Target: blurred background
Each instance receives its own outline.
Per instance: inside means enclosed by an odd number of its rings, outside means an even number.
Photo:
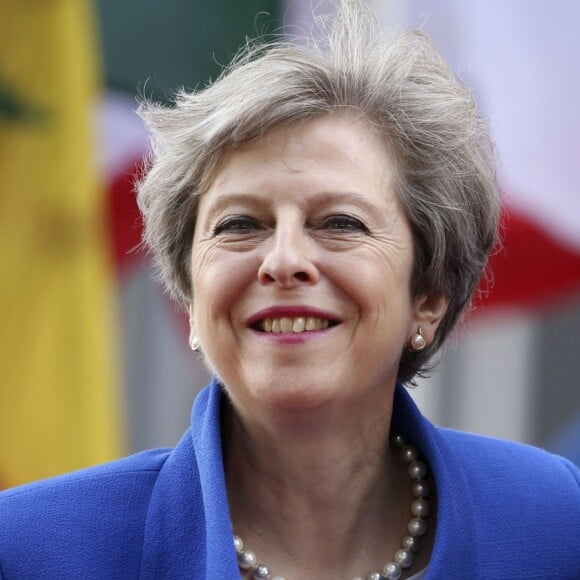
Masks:
[[[199,88],[217,75],[247,36],[282,30],[301,36],[313,20],[309,0],[122,0],[0,0],[0,383],[0,488],[60,473],[149,447],[173,446],[187,427],[193,398],[209,377],[200,359],[187,348],[187,323],[153,280],[149,258],[139,246],[141,227],[132,184],[148,145],[148,133],[134,112],[138,95],[169,102],[176,87]],[[499,176],[504,196],[503,245],[492,257],[493,284],[486,286],[473,314],[457,332],[433,375],[412,392],[425,414],[438,424],[540,445],[580,463],[580,158],[580,34],[580,5],[573,0],[473,0],[469,3],[458,0],[368,0],[388,33],[414,26],[426,31],[476,97],[490,124],[499,159]],[[313,2],[318,12],[332,12],[331,3]]]

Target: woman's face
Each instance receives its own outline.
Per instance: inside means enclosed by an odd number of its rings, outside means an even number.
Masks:
[[[425,300],[410,295],[413,248],[410,227],[393,188],[396,167],[386,148],[361,121],[347,117],[328,116],[274,131],[228,154],[208,192],[200,200],[192,256],[194,300],[192,310],[194,324],[208,362],[225,383],[236,407],[250,416],[260,408],[272,410],[303,410],[329,404],[376,408],[378,400],[389,401],[395,383],[400,354],[420,322]]]

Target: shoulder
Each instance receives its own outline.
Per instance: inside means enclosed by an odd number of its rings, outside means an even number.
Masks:
[[[557,488],[576,494],[580,494],[580,470],[570,462],[563,458],[536,447],[529,445],[446,429],[438,428],[439,433],[447,442],[467,473],[493,489],[506,489],[509,482],[517,481],[519,489],[531,488],[536,489],[544,487],[552,489]]]
[[[570,462],[563,458],[532,446],[438,428],[439,433],[447,443],[444,448],[459,461],[457,472],[451,475],[457,481],[462,477],[467,485],[456,489],[463,489],[466,497],[456,497],[455,502],[472,511],[480,557],[481,570],[488,570],[488,577],[503,577],[497,570],[519,570],[523,575],[534,572],[546,578],[560,570],[559,578],[571,577],[580,570],[580,470]]]
[[[122,494],[125,486],[129,485],[138,492],[141,487],[147,488],[151,480],[159,470],[171,451],[163,449],[154,449],[135,454],[112,462],[99,465],[51,478],[12,488],[0,493],[0,505],[2,509],[0,513],[5,514],[11,505],[18,505],[19,509],[26,509],[27,505],[35,506],[37,501],[41,499],[50,499],[59,503],[74,504],[80,493],[86,507],[86,501],[91,499],[91,491],[98,495],[105,489]]]
[[[83,554],[83,558],[95,563],[95,577],[108,577],[108,565],[114,571],[116,562],[122,558],[125,565],[130,565],[131,558],[122,547],[131,538],[129,550],[135,549],[134,565],[138,565],[138,536],[142,534],[149,498],[159,472],[169,454],[169,450],[149,450],[120,460],[0,492],[0,577],[21,577],[24,570],[29,578],[32,570],[51,570],[51,562],[68,561],[72,567],[70,573],[62,571],[63,577],[75,577],[75,554]],[[66,559],[61,559],[64,552],[68,555]]]

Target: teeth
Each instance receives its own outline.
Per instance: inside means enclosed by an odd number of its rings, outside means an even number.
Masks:
[[[297,317],[293,318],[287,317],[283,317],[279,318],[266,318],[261,323],[262,330],[266,332],[281,333],[298,333],[306,331],[311,331],[325,329],[329,327],[329,320],[315,317]]]

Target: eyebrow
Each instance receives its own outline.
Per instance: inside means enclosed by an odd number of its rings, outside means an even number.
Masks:
[[[315,206],[322,206],[334,203],[349,203],[354,205],[363,210],[371,213],[377,209],[376,205],[373,203],[364,195],[355,191],[346,191],[342,192],[321,192],[315,195],[313,201]]]
[[[372,213],[377,209],[376,205],[370,201],[367,197],[355,191],[331,192],[322,191],[314,194],[310,197],[306,199],[307,204],[317,207],[327,205],[334,203],[349,203],[355,205],[364,211]],[[230,192],[219,195],[210,202],[208,210],[208,216],[212,217],[216,214],[236,204],[252,207],[258,207],[263,205],[264,201],[264,196],[251,193]]]
[[[221,194],[213,199],[209,202],[208,213],[210,217],[231,206],[236,204],[250,206],[259,206],[262,202],[258,196],[250,193],[235,193],[229,193]]]

